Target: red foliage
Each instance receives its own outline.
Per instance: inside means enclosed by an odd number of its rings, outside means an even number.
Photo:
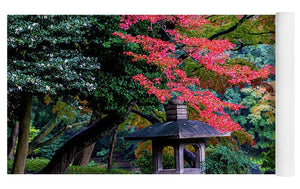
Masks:
[[[142,74],[135,75],[133,79],[141,84],[144,88],[148,90],[149,95],[154,95],[163,103],[167,101],[174,93],[177,96],[178,100],[184,102],[198,111],[200,120],[205,122],[221,132],[230,131],[243,130],[240,125],[232,120],[229,115],[224,112],[223,107],[227,107],[237,111],[244,106],[222,101],[216,97],[209,91],[193,91],[188,86],[199,86],[200,82],[198,78],[189,78],[186,73],[178,68],[182,61],[174,56],[176,49],[176,44],[181,44],[184,51],[197,62],[202,65],[208,70],[212,71],[216,74],[225,76],[229,78],[227,82],[234,84],[248,83],[259,78],[266,78],[271,74],[275,74],[275,68],[272,66],[266,66],[258,71],[254,70],[247,66],[233,65],[229,65],[224,61],[230,56],[227,52],[235,46],[227,40],[210,40],[201,38],[189,37],[180,34],[175,30],[166,30],[167,34],[173,37],[171,42],[141,35],[133,36],[117,32],[113,34],[118,36],[128,43],[138,43],[147,54],[137,54],[133,52],[124,52],[124,54],[133,57],[132,61],[144,60],[148,63],[157,65],[161,70],[164,75],[162,77],[167,81],[166,85],[168,89],[162,89],[158,87],[162,79],[161,77],[150,80]],[[139,21],[148,20],[153,24],[157,22],[171,22],[189,30],[197,29],[197,32],[204,24],[208,23],[205,19],[200,16],[157,16],[153,15],[149,16],[146,15],[142,16],[137,15],[135,16],[123,16],[120,27],[126,30],[132,25]]]

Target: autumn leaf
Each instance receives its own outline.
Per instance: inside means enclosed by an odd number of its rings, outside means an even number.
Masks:
[[[51,99],[50,95],[47,94],[44,98],[44,103],[48,105],[49,105],[50,101],[51,103]]]

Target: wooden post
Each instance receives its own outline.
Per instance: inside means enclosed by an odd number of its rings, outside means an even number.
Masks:
[[[155,141],[152,141],[152,156],[153,168],[153,172],[154,174],[158,174],[163,168],[162,163],[162,146],[158,143],[160,142]]]
[[[174,145],[175,156],[175,160],[176,172],[177,174],[181,174],[184,173],[184,151],[183,153],[184,148],[184,144],[179,143],[179,144]]]
[[[200,162],[201,166],[200,165],[201,173],[204,174],[205,174],[205,169],[204,165],[205,159],[205,144],[206,143],[202,142],[200,144],[200,160],[199,158]]]

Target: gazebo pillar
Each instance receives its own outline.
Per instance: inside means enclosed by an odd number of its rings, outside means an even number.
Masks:
[[[175,165],[176,173],[178,174],[182,174],[184,171],[184,147],[185,145],[181,143],[174,145],[175,161]]]
[[[205,174],[205,167],[203,167],[203,163],[205,162],[205,143],[203,142],[198,143],[200,144],[194,144],[193,146],[195,150],[196,160],[196,162],[195,167],[200,169],[200,173],[203,174]]]
[[[200,144],[201,151],[200,149],[200,160],[199,158],[200,162],[200,163],[204,163],[205,161],[205,144],[206,143],[202,142]]]
[[[162,163],[162,152],[163,146],[158,143],[160,142],[152,140],[152,158],[153,168],[153,172],[154,174],[158,174],[163,168]]]

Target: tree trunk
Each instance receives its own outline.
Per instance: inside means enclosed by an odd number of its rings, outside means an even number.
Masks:
[[[92,144],[83,149],[75,159],[73,163],[73,165],[84,166],[82,167],[87,167],[91,156],[95,146],[96,142]]]
[[[114,131],[114,133],[112,139],[109,153],[108,162],[108,170],[111,170],[112,169],[112,165],[113,155],[115,143],[117,135],[117,127]]]
[[[19,122],[16,122],[16,124],[14,124],[12,129],[11,132],[10,137],[8,141],[8,149],[7,154],[8,152],[7,157],[8,159],[12,159],[14,155],[14,153],[16,142],[18,136],[19,128]]]
[[[73,163],[73,165],[84,166],[82,167],[87,167],[88,164],[93,151],[95,146],[96,142],[89,146],[88,146],[82,150],[78,156],[75,159]],[[99,112],[93,111],[90,119],[90,124],[88,125],[92,125],[96,120],[100,118]]]
[[[24,172],[28,148],[29,135],[30,125],[30,117],[32,101],[32,96],[29,94],[24,94],[24,96],[22,96],[22,99],[20,109],[20,117],[18,141],[16,154],[16,158],[14,159],[13,172],[15,174],[23,174]]]
[[[110,133],[121,123],[126,119],[128,113],[122,113],[112,112],[102,119],[96,122],[92,125],[71,138],[60,148],[58,149],[53,157],[49,163],[40,173],[45,174],[61,174],[65,173],[68,167],[78,154],[85,148],[89,146]]]

